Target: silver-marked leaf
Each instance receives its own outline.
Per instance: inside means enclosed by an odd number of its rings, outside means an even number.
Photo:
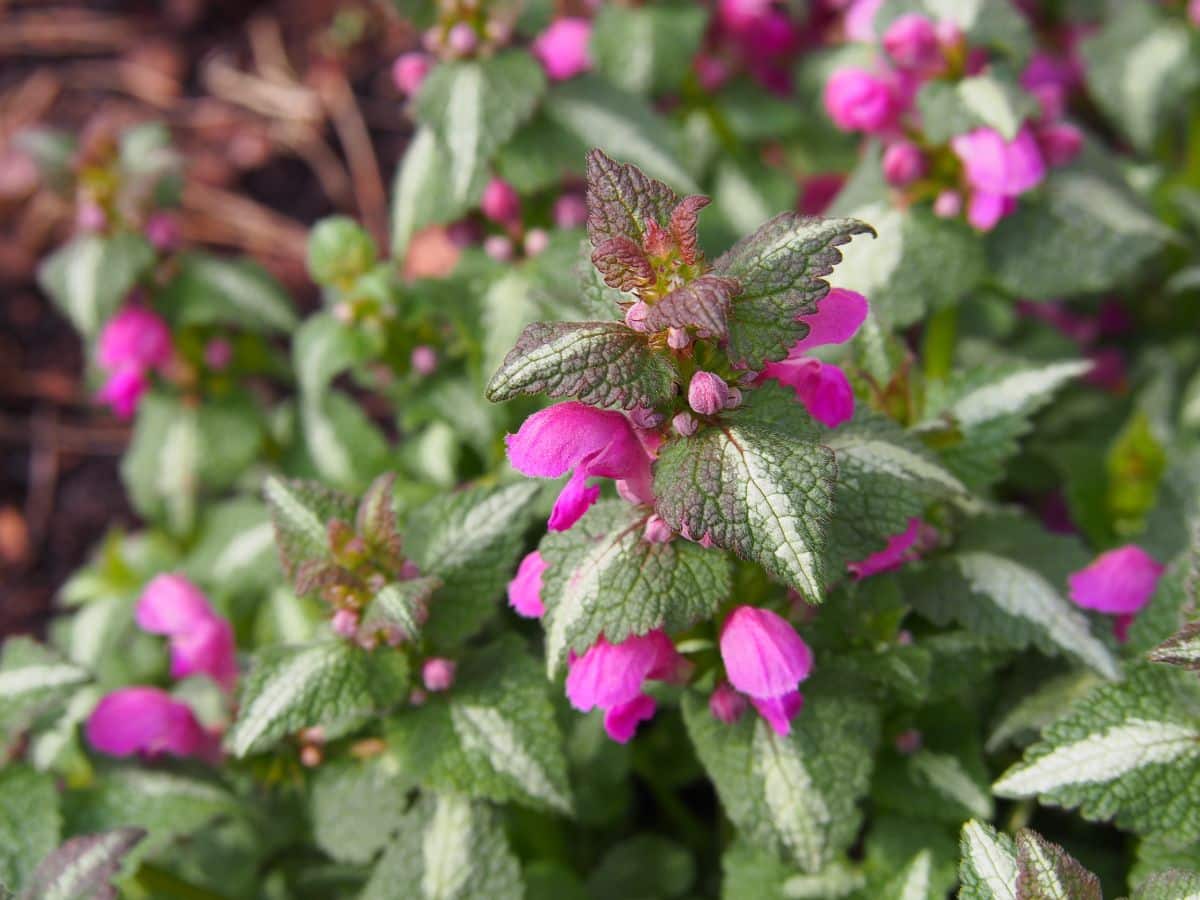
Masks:
[[[340,488],[357,491],[364,488],[388,467],[389,448],[385,436],[360,405],[346,393],[338,390],[330,390],[318,396],[303,396],[299,407],[306,451],[321,477],[326,481]]]
[[[981,818],[990,818],[993,812],[992,799],[987,781],[980,781],[977,774],[970,771],[959,756],[949,753],[941,753],[921,749],[908,758],[907,765],[909,778],[925,792],[931,791],[958,808],[960,814]]]
[[[1046,840],[1026,827],[1016,834],[1018,861],[1017,889],[1019,897],[1043,900],[1103,900],[1099,879],[1059,846]]]
[[[997,831],[989,824],[972,819],[963,826],[960,841],[961,858],[959,872],[960,883],[959,900],[1018,900],[1017,881],[1019,873],[1016,846],[1010,837]]]
[[[607,5],[600,8],[594,21],[590,47],[597,70],[623,89],[642,95],[676,93],[687,73],[702,36],[708,16],[705,8],[685,6],[658,6],[630,7]]]
[[[259,331],[292,331],[298,321],[292,301],[280,283],[263,267],[249,259],[226,259],[202,253],[189,253],[180,260],[178,273],[163,289],[161,298],[165,308],[172,309],[173,322],[180,325],[228,324],[244,329]]]
[[[330,549],[327,527],[329,520],[352,521],[355,513],[355,503],[351,497],[311,481],[287,480],[272,476],[266,479],[263,490],[265,499],[270,509],[282,566],[289,576],[295,578],[299,565],[309,562],[330,560]]]
[[[26,637],[12,637],[4,642],[0,660],[0,734],[14,738],[39,715],[58,704],[62,704],[78,686],[88,681],[90,676],[86,670],[61,658],[58,654]]]
[[[655,276],[653,267],[639,244],[627,236],[618,235],[599,242],[591,257],[592,262],[607,285],[622,291],[631,291],[654,284]]]
[[[48,855],[38,866],[29,884],[20,896],[20,900],[117,900],[117,890],[109,884],[120,868],[124,858],[147,834],[141,828],[118,828],[111,831],[72,838]]]
[[[692,329],[700,338],[724,338],[728,330],[728,319],[732,305],[741,289],[737,280],[709,273],[702,276],[672,291],[649,307],[645,319],[645,325],[655,332],[671,327]]]
[[[263,503],[247,498],[238,498],[211,506],[202,519],[197,540],[184,563],[184,572],[204,586],[216,585],[223,589],[246,591],[264,588],[278,581],[280,573],[278,565],[274,529],[269,511]]]
[[[880,896],[880,900],[938,900],[945,897],[945,890],[938,891],[934,883],[933,858],[930,851],[922,850],[908,862],[884,888]]]
[[[547,692],[548,685],[537,664],[517,639],[510,637],[481,650],[475,649],[460,662],[452,690],[432,697],[421,707],[393,721],[388,740],[401,768],[428,789],[460,793],[497,802],[515,801],[568,814],[572,806],[562,739]]]
[[[657,628],[680,630],[714,614],[731,591],[731,566],[727,555],[678,538],[668,543],[649,543],[642,537],[647,513],[620,500],[597,504],[569,531],[548,533],[538,548],[547,564],[541,595],[545,604],[546,660],[551,675],[564,663],[568,650],[582,653],[603,633],[612,644]]]
[[[497,402],[509,399],[523,393],[543,393],[550,397],[572,397],[589,405],[610,408],[631,409],[637,406],[656,407],[672,398],[678,374],[668,356],[651,350],[645,336],[618,322],[561,322],[528,325],[486,388],[487,399]]]
[[[1103,686],[1091,693],[1045,731],[1041,741],[1027,751],[1022,761],[1008,770],[994,785],[995,794],[1006,797],[1039,797],[1042,802],[1079,809],[1084,818],[1095,821],[1115,820],[1118,826],[1143,834],[1169,832],[1179,842],[1194,840],[1200,833],[1200,810],[1193,801],[1192,787],[1200,778],[1200,726],[1196,725],[1200,704],[1200,687],[1190,672],[1143,664],[1130,667],[1123,682]]]
[[[1179,632],[1152,650],[1148,656],[1151,661],[1182,667],[1195,671],[1200,669],[1200,623],[1194,622],[1187,625]]]
[[[314,398],[319,396],[336,376],[368,358],[371,348],[363,329],[340,321],[331,313],[322,312],[309,317],[295,333],[292,352],[293,364],[302,394]]]
[[[77,237],[61,247],[43,261],[38,268],[38,284],[81,334],[88,338],[95,337],[105,323],[118,309],[122,301],[155,261],[156,255],[150,244],[140,234],[126,233],[107,238],[91,235]]]
[[[393,758],[384,755],[366,760],[344,759],[327,763],[316,770],[308,802],[314,839],[322,850],[340,862],[367,863],[390,841],[392,835],[403,823],[408,794],[413,785],[413,778],[399,770]]]
[[[429,600],[442,583],[439,578],[422,577],[388,584],[374,594],[362,618],[361,626],[362,632],[369,633],[381,628],[398,628],[405,636],[405,640],[415,640],[421,633]]]
[[[988,738],[984,749],[993,754],[1012,740],[1023,738],[1022,743],[1029,743],[1031,739],[1068,711],[1073,705],[1101,683],[1092,671],[1080,669],[1043,681],[1033,690],[1027,693],[998,720]]]
[[[857,234],[875,234],[871,226],[856,219],[815,219],[788,212],[780,214],[740,241],[715,261],[713,270],[715,274],[737,280],[741,289],[733,304],[729,325],[729,348],[734,359],[746,362],[753,370],[764,362],[783,358],[788,347],[807,332],[807,326],[795,320],[798,315],[813,314],[830,287],[825,278],[843,258],[839,248]]]
[[[1037,101],[1013,80],[998,77],[993,74],[981,74],[953,82],[938,79],[926,82],[917,94],[917,103],[925,136],[931,143],[942,144],[959,135],[978,127],[989,127],[999,132],[1008,140],[1013,140],[1027,119],[1037,116]]]
[[[524,892],[519,863],[508,846],[503,827],[496,813],[486,805],[455,794],[426,795],[405,815],[398,832],[377,864],[361,896],[362,900],[482,900],[522,900]]]
[[[392,201],[390,219],[392,256],[398,260],[403,260],[413,235],[425,226],[449,221],[469,208],[473,193],[483,191],[486,172],[481,170],[477,176],[478,184],[471,187],[463,197],[453,197],[450,180],[450,159],[431,127],[421,125],[416,130],[396,171],[391,190]]]
[[[1152,875],[1135,887],[1130,900],[1196,900],[1200,895],[1200,873],[1176,869],[1169,869]]]
[[[597,148],[587,154],[587,197],[588,217],[587,226],[590,242],[598,249],[607,241],[623,237],[641,245],[648,220],[665,227],[679,198],[669,186],[648,176],[635,166],[615,161]]]
[[[20,764],[10,764],[0,772],[0,889],[16,891],[22,887],[38,862],[58,845],[61,825],[57,792],[53,777]]]
[[[709,539],[715,545],[760,563],[768,572],[800,591],[811,603],[821,602],[824,576],[821,554],[830,517],[837,470],[832,451],[821,445],[794,440],[771,429],[751,424],[707,426],[692,437],[673,440],[663,448],[654,467],[654,489],[657,511],[672,528],[696,540]]]
[[[779,736],[752,710],[731,726],[713,718],[705,699],[694,693],[686,694],[682,704],[685,723],[697,754],[714,784],[725,811],[748,842],[791,859],[805,872],[816,872],[836,858],[857,836],[861,815],[857,804],[867,789],[879,726],[877,710],[854,697],[806,690],[805,709],[793,720],[791,736]]]
[[[432,128],[449,157],[449,193],[455,202],[467,202],[482,185],[481,176],[497,151],[533,113],[546,86],[546,78],[541,68],[529,53],[506,51],[486,59],[444,62],[435,67],[423,84],[416,100],[416,114],[421,123]]]
[[[986,551],[965,551],[930,563],[918,571],[906,573],[906,580],[910,587],[905,596],[918,612],[938,623],[957,622],[972,630],[1020,649],[1032,643],[1047,653],[1073,657],[1108,679],[1120,678],[1120,668],[1107,646],[1092,634],[1086,616],[1076,608],[1040,573],[1013,559]]]

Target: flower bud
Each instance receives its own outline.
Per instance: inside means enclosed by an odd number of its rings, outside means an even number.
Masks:
[[[741,405],[743,398],[742,392],[739,388],[733,387],[728,388],[728,394],[725,406],[726,409],[734,409]]]
[[[899,16],[888,28],[883,37],[883,45],[886,52],[900,68],[924,72],[938,69],[943,61],[942,52],[935,24],[925,17],[915,12]]]
[[[415,688],[410,692],[409,699],[409,704],[413,706],[422,706],[427,701],[428,697],[427,692],[420,688]]]
[[[905,187],[923,176],[926,170],[926,160],[919,147],[913,141],[901,140],[890,144],[883,154],[882,165],[884,176],[888,183],[896,187]]]
[[[346,638],[350,638],[354,637],[357,631],[359,623],[358,613],[353,610],[343,608],[336,611],[331,621],[331,626],[334,632],[339,635]]]
[[[709,705],[710,711],[714,718],[726,724],[733,724],[742,716],[748,705],[746,698],[725,682],[721,682],[710,696]]]
[[[669,327],[667,334],[667,344],[672,349],[681,351],[687,348],[691,343],[691,338],[686,329],[673,327]]]
[[[421,52],[410,52],[400,55],[394,62],[391,71],[393,82],[398,90],[406,96],[411,96],[417,93],[433,65],[431,57]]]
[[[632,423],[637,427],[642,429],[651,430],[660,427],[665,419],[664,415],[650,408],[639,406],[630,411],[628,415]]]
[[[510,239],[502,235],[490,235],[483,240],[483,250],[489,257],[498,262],[506,262],[511,260],[513,255],[513,246]]]
[[[300,763],[307,768],[313,768],[321,764],[323,760],[323,755],[321,749],[314,745],[309,744],[302,747],[300,753]]]
[[[906,755],[910,755],[921,748],[923,741],[921,732],[916,729],[908,729],[894,736],[894,746],[899,753]]]
[[[589,50],[592,23],[585,18],[564,17],[556,20],[534,40],[531,48],[534,55],[542,65],[548,77],[555,81],[569,79],[591,68],[592,63]]]
[[[436,371],[438,364],[438,359],[436,351],[428,345],[419,345],[413,349],[410,358],[412,369],[419,374],[425,376],[431,375]]]
[[[649,308],[644,302],[638,301],[631,305],[626,312],[625,319],[626,325],[635,331],[644,332],[648,330],[645,322]]]
[[[672,425],[676,432],[685,437],[693,435],[698,430],[699,424],[693,416],[687,412],[681,412],[672,418]]]
[[[107,226],[107,216],[103,208],[92,200],[85,200],[79,204],[76,214],[76,228],[82,232],[99,232]]]
[[[1071,162],[1081,151],[1083,144],[1083,133],[1074,125],[1062,122],[1038,127],[1036,131],[1037,143],[1047,164],[1051,166],[1060,166]]]
[[[178,219],[174,215],[164,212],[157,212],[148,217],[145,227],[145,236],[152,246],[161,252],[168,252],[177,249],[181,240],[181,231]]]
[[[869,134],[882,132],[894,125],[900,110],[898,102],[889,83],[881,77],[861,69],[850,68],[836,71],[826,85],[824,96],[825,106],[835,125],[843,131],[861,131]]]
[[[584,197],[577,193],[564,193],[556,199],[553,209],[553,218],[556,226],[563,229],[579,227],[585,224],[587,219],[587,209]]]
[[[933,213],[942,218],[955,218],[962,212],[962,196],[958,191],[947,189],[940,192],[933,203]]]
[[[538,255],[546,249],[549,243],[549,236],[545,230],[540,228],[532,228],[526,234],[524,240],[524,251],[526,256],[530,257]]]
[[[443,658],[430,658],[425,661],[422,668],[422,680],[426,689],[431,692],[438,692],[448,690],[454,683],[456,671],[456,662]]]
[[[689,406],[700,415],[712,415],[724,409],[729,395],[729,389],[727,383],[719,376],[713,373],[701,370],[695,373],[690,382],[688,390],[688,398]]]
[[[518,220],[520,215],[520,201],[516,190],[507,182],[499,178],[492,178],[485,188],[481,201],[481,209],[485,217],[499,224],[507,224]]]
[[[446,40],[448,48],[456,55],[464,56],[473,52],[478,47],[478,35],[472,26],[464,22],[459,22],[449,30]]]
[[[226,338],[214,338],[207,343],[204,349],[204,361],[209,368],[215,371],[222,371],[232,362],[233,350],[231,343]]]
[[[650,516],[645,525],[644,530],[644,538],[648,543],[659,544],[669,542],[674,537],[674,533],[670,526],[659,515],[655,514]]]

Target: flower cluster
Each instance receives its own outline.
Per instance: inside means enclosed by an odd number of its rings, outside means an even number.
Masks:
[[[99,338],[97,360],[100,366],[108,375],[98,395],[99,399],[108,404],[119,417],[127,420],[134,414],[141,398],[149,387],[151,373],[163,373],[172,362],[174,355],[170,330],[166,322],[151,310],[139,305],[128,305],[107,323]]]

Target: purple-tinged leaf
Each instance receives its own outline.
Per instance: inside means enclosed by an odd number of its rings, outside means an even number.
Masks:
[[[699,211],[708,205],[712,201],[707,196],[691,195],[682,200],[672,211],[669,225],[672,236],[679,247],[684,261],[690,265],[696,262],[699,255],[697,247],[697,228]]]
[[[647,176],[634,166],[617,163],[597,148],[588,153],[586,169],[587,181],[588,234],[593,246],[598,247],[604,240],[622,235],[641,245],[647,221],[666,222],[679,199],[670,187]]]
[[[1193,671],[1200,670],[1200,622],[1193,622],[1186,625],[1177,633],[1149,652],[1149,659],[1154,662],[1184,667]]]
[[[669,327],[684,328],[693,328],[700,338],[718,338],[726,336],[728,329],[727,323],[733,299],[740,291],[740,284],[734,279],[711,274],[707,274],[696,279],[671,292],[648,308],[645,323],[650,330],[657,332]]]
[[[398,557],[402,551],[402,543],[398,528],[394,499],[395,473],[385,473],[374,480],[365,493],[359,504],[355,521],[356,532],[370,545],[378,548],[391,556]]]
[[[333,518],[351,520],[355,513],[355,504],[352,498],[327,488],[316,482],[282,479],[271,477],[264,484],[264,494],[272,515],[283,570],[291,577],[295,577],[301,563],[308,561],[326,561],[330,559],[327,524]]]
[[[1066,898],[1073,900],[1103,900],[1099,879],[1059,846],[1048,841],[1030,829],[1022,829],[1016,836],[1018,875],[1016,885],[1016,896],[1030,900]]]
[[[651,284],[655,281],[654,269],[639,245],[626,236],[616,236],[602,241],[596,248],[591,257],[593,263],[601,274],[605,283],[611,287],[624,291],[632,291]]]
[[[147,832],[139,828],[119,828],[109,831],[72,838],[55,850],[40,863],[22,894],[21,900],[115,900],[118,892],[110,883],[111,879],[119,870],[123,859],[135,845],[145,838]]]

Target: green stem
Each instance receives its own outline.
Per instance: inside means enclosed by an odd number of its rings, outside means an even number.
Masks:
[[[958,311],[957,306],[947,306],[935,312],[927,322],[922,343],[922,354],[925,378],[930,381],[943,380],[951,373],[957,333],[957,323]]]
[[[164,900],[228,900],[225,896],[187,882],[168,871],[148,863],[143,863],[138,869],[134,879],[135,883],[147,892],[147,896]]]

